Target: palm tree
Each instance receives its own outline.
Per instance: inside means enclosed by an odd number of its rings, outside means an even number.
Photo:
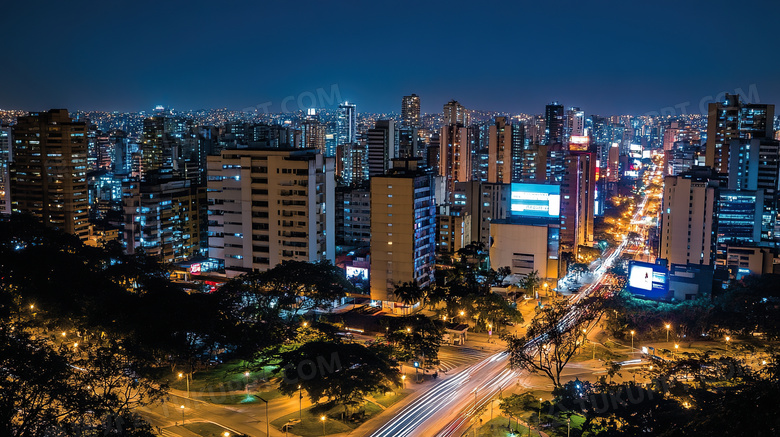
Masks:
[[[425,293],[414,280],[411,282],[406,282],[396,285],[394,292],[396,298],[400,300],[404,305],[408,307],[424,299]]]

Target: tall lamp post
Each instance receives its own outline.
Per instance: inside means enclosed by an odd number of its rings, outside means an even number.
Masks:
[[[265,403],[266,423],[267,427],[266,432],[266,437],[270,436],[269,416],[268,413],[268,400],[263,399],[263,398],[258,396],[258,400],[259,399]]]
[[[247,371],[245,373],[244,371],[245,381],[245,393],[248,398],[248,380],[250,373],[251,372]]]
[[[320,419],[322,424],[322,428],[323,436],[325,435],[325,426],[326,416],[324,415],[322,415]]]
[[[178,378],[180,379],[184,377],[186,381],[187,397],[188,398],[190,398],[189,376],[189,373],[185,373],[181,372],[178,374]]]
[[[298,385],[299,391],[299,419],[301,422],[302,424],[302,386],[300,385]]]
[[[539,406],[539,410],[537,420],[538,418],[537,425],[537,430],[541,437],[541,427],[540,423],[541,419],[541,415],[542,403],[543,399],[541,398],[539,398],[539,402],[540,402]],[[530,435],[530,430],[529,433]]]
[[[631,347],[633,353],[634,345],[634,337],[635,331],[633,330],[630,331],[631,337]]]
[[[185,406],[183,405],[181,405],[180,408],[182,419],[182,427],[184,424],[184,412]]]
[[[670,324],[666,323],[668,324],[665,324],[666,331],[667,333],[666,338],[666,342],[670,341],[669,340],[669,336]]]

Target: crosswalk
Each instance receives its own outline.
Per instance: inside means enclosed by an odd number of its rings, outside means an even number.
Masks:
[[[487,351],[465,347],[441,346],[439,353],[439,357],[440,363],[438,367],[442,372],[448,372],[460,366],[464,365],[473,364],[482,360],[496,352]]]

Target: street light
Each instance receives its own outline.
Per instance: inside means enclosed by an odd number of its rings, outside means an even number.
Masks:
[[[299,393],[299,419],[301,422],[302,424],[302,386],[300,385],[298,385]]]
[[[634,337],[635,331],[633,330],[630,331],[632,341],[631,346],[633,352],[634,346]]]
[[[541,437],[541,431],[540,433],[541,427],[540,422],[541,418],[541,414],[542,404],[543,399],[541,398],[539,398],[539,402],[540,402],[539,406],[539,410],[537,419],[538,419],[537,425],[538,429],[537,429],[539,432]],[[530,435],[530,431],[529,429],[529,433]]]
[[[182,419],[182,427],[184,424],[184,412],[185,406],[183,405],[181,405],[180,408]]]
[[[567,437],[571,436],[570,435],[570,425],[571,419],[569,418],[567,418]]]
[[[308,325],[308,322],[306,321],[304,321],[302,325],[305,329]]]
[[[324,415],[323,414],[320,418],[322,424],[323,436],[325,435],[325,426],[326,416]]]
[[[401,376],[402,382],[402,389],[405,389],[405,382],[406,376],[405,374]]]
[[[675,349],[675,356],[676,358],[676,354],[679,348],[679,344],[676,344],[674,345]]]
[[[667,343],[669,340],[669,334],[670,324],[667,323],[665,326],[667,332],[666,339]]]
[[[270,426],[269,422],[268,405],[269,402],[261,397],[258,396],[258,400],[259,399],[265,403],[266,423],[267,427],[266,432],[266,436],[270,436]]]
[[[185,376],[186,382],[187,394],[187,398],[190,398],[189,378],[189,373],[185,374],[182,372],[181,371],[178,375],[179,380],[180,379]]]
[[[248,380],[250,373],[251,372],[247,371],[245,373],[244,371],[245,381],[245,391],[247,398],[248,396]]]

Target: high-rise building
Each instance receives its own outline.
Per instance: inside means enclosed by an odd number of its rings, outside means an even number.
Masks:
[[[678,176],[665,176],[664,181],[664,192],[662,201],[659,258],[666,259],[671,264],[694,264],[713,265],[715,260],[717,236],[717,208],[719,185],[718,174],[708,167],[693,167],[690,171]]]
[[[515,124],[507,123],[506,117],[496,117],[495,122],[489,126],[489,138],[487,163],[488,167],[487,182],[496,183],[502,183],[519,182],[522,177],[522,155],[524,147],[524,128],[522,124]]]
[[[580,108],[572,107],[567,110],[566,117],[565,140],[566,143],[571,142],[573,138],[585,136],[585,119],[584,112]]]
[[[561,251],[570,253],[575,259],[578,253],[579,247],[593,241],[595,187],[595,160],[590,152],[572,152],[565,160],[564,166],[566,170],[560,185],[560,239]]]
[[[29,212],[39,219],[44,224],[78,236],[81,240],[86,240],[89,233],[88,213],[87,160],[86,123],[72,121],[66,109],[56,109],[46,112],[35,112],[25,117],[19,117],[13,129],[13,159],[10,168],[10,183],[12,211]]]
[[[251,270],[264,271],[286,260],[308,261],[335,260],[335,164],[333,158],[327,158],[311,149],[230,149],[222,151],[220,156],[208,156],[209,257],[224,260],[227,275],[232,277]]]
[[[465,245],[473,242],[482,242],[486,248],[490,246],[490,225],[492,221],[504,219],[508,216],[511,184],[471,181],[455,183],[454,201],[452,207],[463,220],[463,240]]]
[[[669,126],[664,129],[663,140],[663,151],[672,151],[674,147],[674,143],[678,141],[680,130],[679,122],[675,121],[671,121]]]
[[[443,115],[441,125],[443,126],[452,125],[467,126],[469,123],[469,117],[465,107],[455,100],[452,100],[443,106]]]
[[[453,192],[455,182],[465,182],[471,180],[471,166],[472,162],[471,139],[469,128],[463,126],[458,124],[450,124],[441,127],[439,162],[439,174],[445,178],[445,183],[446,191],[449,197]],[[439,199],[439,201],[444,201],[444,199]]]
[[[729,173],[730,148],[731,140],[740,139],[749,139],[772,138],[775,107],[770,104],[750,104],[741,102],[738,95],[727,94],[723,102],[710,103],[708,110],[707,141],[705,153],[705,164],[721,173]]]
[[[718,257],[724,260],[728,245],[756,244],[760,242],[762,235],[762,216],[764,200],[764,194],[762,190],[720,190],[718,199],[717,216],[718,223],[717,228]]]
[[[763,208],[761,224],[761,240],[768,242],[775,242],[778,237],[775,233],[776,218],[778,210],[778,180],[780,180],[780,142],[769,138],[756,138],[754,139],[731,140],[728,144],[730,153],[728,173],[728,189],[733,190],[763,191]]]
[[[393,120],[378,120],[373,128],[368,130],[367,135],[368,163],[368,171],[369,177],[383,174],[387,171],[392,160],[398,157],[399,136],[399,132],[395,123]]]
[[[202,235],[206,224],[204,218],[206,199],[206,188],[194,186],[189,180],[168,181],[163,183],[152,183],[129,180],[122,183],[122,204],[125,219],[123,231],[123,238],[126,252],[131,254],[141,249],[147,254],[168,263],[178,262],[201,254]]]
[[[326,132],[325,125],[314,119],[307,119],[301,123],[301,136],[302,148],[307,149],[314,149],[321,153],[325,153],[325,138]]]
[[[11,214],[10,170],[9,166],[12,158],[12,148],[13,136],[11,127],[0,124],[0,214]]]
[[[351,187],[343,186],[336,188],[336,244],[340,245],[364,247],[369,247],[371,239],[371,230],[370,221],[371,215],[370,206],[370,190],[366,187]]]
[[[175,140],[173,136],[172,127],[172,119],[159,115],[150,118],[144,119],[143,126],[141,149],[142,154],[141,169],[142,180],[147,180],[164,174],[170,177],[173,169],[174,145]]]
[[[418,168],[418,161],[412,159],[404,160],[396,159],[388,174],[371,178],[371,265],[370,270],[371,300],[381,301],[383,306],[396,309],[401,305],[393,292],[398,284],[415,281],[420,287],[428,287],[434,280],[436,210],[433,186],[433,176]]]
[[[402,101],[401,114],[402,122],[405,127],[415,127],[419,128],[421,126],[420,109],[420,98],[415,93],[408,96],[403,96]]]
[[[337,127],[337,145],[350,144],[355,143],[357,140],[356,105],[345,102],[339,105]]]
[[[422,157],[422,152],[425,144],[419,136],[419,131],[417,127],[402,127],[399,130],[398,157],[403,158],[418,158]]]
[[[564,142],[564,138],[565,118],[563,105],[557,102],[553,102],[545,106],[545,131],[544,144],[550,145]]]

